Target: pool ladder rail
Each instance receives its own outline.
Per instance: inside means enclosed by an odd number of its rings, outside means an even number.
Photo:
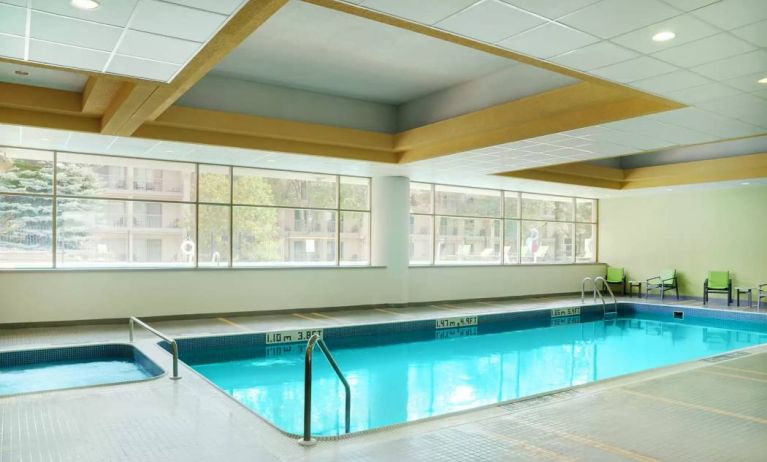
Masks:
[[[351,393],[349,384],[345,377],[324,341],[318,334],[313,334],[308,341],[305,354],[305,372],[304,395],[304,430],[302,439],[299,440],[299,444],[303,446],[312,446],[316,444],[316,439],[311,438],[311,412],[312,390],[312,364],[313,352],[315,345],[319,345],[322,351],[333,369],[345,388],[345,433],[350,433],[350,425]]]
[[[155,335],[169,343],[173,359],[172,367],[173,371],[172,375],[169,379],[176,380],[182,379],[181,378],[178,373],[178,363],[179,357],[178,352],[178,348],[176,340],[168,336],[153,328],[143,321],[136,317],[129,317],[129,339],[132,344],[134,340],[134,324],[137,324],[144,328]]]
[[[582,280],[581,303],[585,304],[585,289],[587,281],[591,281],[593,288],[593,297],[595,304],[598,299],[602,302],[603,308],[603,317],[616,317],[618,311],[616,298],[604,277],[599,277],[593,278],[587,277]],[[608,312],[604,296],[596,283],[600,281],[607,290],[612,300],[613,310]]]

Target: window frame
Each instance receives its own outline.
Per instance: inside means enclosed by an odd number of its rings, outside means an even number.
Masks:
[[[431,246],[431,258],[429,263],[423,262],[414,263],[409,257],[409,267],[456,266],[510,266],[583,265],[597,264],[599,260],[598,251],[599,228],[598,221],[599,199],[581,196],[573,196],[501,189],[431,183],[419,181],[410,181],[422,185],[429,185],[431,189],[431,213],[417,212],[409,212],[409,216],[430,216],[432,221]],[[467,262],[463,263],[437,262],[437,220],[442,217],[455,218],[498,219],[501,223],[501,254],[500,263]],[[572,241],[570,254],[566,262],[523,263],[522,250],[523,242],[521,236],[523,222],[564,223],[572,226]],[[462,216],[438,214],[436,208],[436,186],[456,187],[465,189],[494,190],[499,191],[501,196],[501,213],[499,217],[489,217],[477,215]],[[572,219],[568,220],[525,218],[522,203],[525,194],[534,195],[543,198],[563,198],[571,201],[573,209]],[[577,255],[577,225],[593,225],[597,242],[594,260],[589,262],[583,261],[579,263]],[[515,261],[509,261],[505,249],[507,240],[506,235],[507,222],[516,222],[516,230],[517,249]],[[579,200],[591,201],[594,208],[592,215],[593,221],[578,221],[577,205]],[[516,216],[507,216],[506,203],[507,197],[517,199]],[[410,233],[408,240],[412,242]]]
[[[372,266],[372,178],[360,175],[334,174],[304,171],[230,165],[218,163],[158,159],[124,155],[98,154],[49,149],[21,148],[10,146],[0,146],[9,149],[52,153],[53,172],[51,193],[11,192],[0,192],[1,196],[11,196],[35,198],[48,198],[52,201],[51,222],[51,263],[45,266],[17,267],[0,267],[0,272],[57,271],[111,271],[115,270],[136,271],[146,270],[159,271],[217,270],[234,269],[365,268]],[[75,268],[57,265],[58,249],[57,203],[59,199],[116,200],[130,202],[141,202],[165,204],[185,204],[194,206],[193,214],[195,237],[194,265],[173,267],[148,264],[113,266],[85,265]],[[281,262],[253,265],[234,265],[234,207],[243,207],[330,211],[335,213],[335,257],[333,262],[318,264]],[[102,194],[88,195],[58,194],[59,154],[91,156],[95,158],[112,158],[193,166],[194,174],[192,200],[180,200],[134,197],[113,197]],[[335,183],[336,207],[323,207],[256,205],[236,203],[234,199],[234,169],[245,169],[325,176],[333,177]],[[201,265],[199,260],[200,250],[199,228],[200,222],[200,206],[228,207],[229,211],[228,235],[229,239],[229,258],[227,264],[217,267]],[[367,214],[367,255],[366,262],[343,262],[340,255],[341,235],[341,215],[344,211]],[[212,202],[200,200],[200,166],[221,167],[228,169],[229,179],[229,202]],[[342,178],[364,179],[368,187],[367,209],[353,208],[345,208],[341,206],[341,186]]]

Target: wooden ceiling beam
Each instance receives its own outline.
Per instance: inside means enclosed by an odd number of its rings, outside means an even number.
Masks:
[[[288,0],[250,0],[240,10],[202,49],[175,77],[169,84],[156,85],[148,95],[143,94],[143,89],[136,87],[137,95],[123,97],[127,100],[134,101],[141,100],[140,104],[127,110],[125,116],[119,118],[119,123],[104,123],[105,133],[124,136],[130,136],[144,123],[155,120],[242,42],[285,4]]]
[[[117,94],[123,86],[125,82],[116,79],[94,76],[89,76],[82,94],[82,112],[88,114],[94,114],[101,115],[105,113]]]

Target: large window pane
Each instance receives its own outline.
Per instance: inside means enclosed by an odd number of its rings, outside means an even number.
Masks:
[[[0,268],[48,268],[52,266],[52,199],[44,197],[12,196],[0,194]]]
[[[340,199],[341,201],[340,208],[350,210],[370,210],[370,179],[358,177],[340,177]]]
[[[465,218],[437,217],[436,246],[436,263],[500,263],[501,257],[501,220],[482,218]]]
[[[337,208],[337,176],[294,172],[265,170],[242,168],[234,168],[234,200],[235,204],[251,205],[297,207]]]
[[[124,266],[153,267],[182,267],[195,266],[195,205],[189,204],[88,199],[57,199],[57,267],[120,267]]]
[[[159,200],[166,201],[192,202],[196,200],[196,168],[195,164],[140,159],[65,153],[59,153],[57,160],[57,194],[92,197]]]
[[[253,207],[240,207],[234,207],[233,225],[234,229],[234,264],[238,266],[259,265],[334,264],[336,260],[336,211]]]
[[[515,220],[504,220],[504,246],[503,250],[504,258],[504,263],[509,264],[515,264],[519,263],[519,252],[520,248],[519,241],[519,221]]]
[[[410,213],[422,213],[429,214],[433,213],[433,207],[432,184],[418,183],[410,182]]]
[[[596,225],[590,224],[575,224],[576,240],[576,261],[580,263],[596,262],[596,252],[597,234]]]
[[[592,223],[596,223],[597,219],[597,211],[596,200],[590,199],[585,199],[578,198],[576,201],[576,222]]]
[[[521,254],[522,263],[573,263],[574,250],[573,245],[573,223],[539,222],[523,221],[521,227],[521,237],[522,241]]]
[[[519,218],[519,214],[520,198],[519,193],[515,192],[510,192],[506,191],[504,194],[504,218]]]
[[[53,194],[53,152],[3,148],[0,152],[0,192],[28,193],[41,194]]]
[[[433,215],[418,215],[410,214],[410,221],[409,244],[409,262],[414,265],[425,264],[433,264],[433,237]]]
[[[198,255],[200,267],[226,267],[229,265],[230,253],[230,207],[217,205],[199,205],[198,214],[198,242],[199,246]]]
[[[366,265],[369,263],[370,246],[369,240],[370,234],[369,226],[370,220],[370,214],[366,212],[356,212],[342,211],[340,217],[341,223],[340,246],[340,263],[343,265]]]
[[[574,221],[574,203],[573,198],[553,196],[528,194],[522,194],[521,211],[521,217],[524,219],[529,219],[559,221]]]
[[[497,190],[489,190],[439,185],[435,185],[435,214],[442,215],[475,216],[480,217],[501,217],[501,192]]]
[[[230,203],[231,198],[230,171],[230,167],[226,166],[206,165],[202,163],[199,167],[199,201],[210,203]]]

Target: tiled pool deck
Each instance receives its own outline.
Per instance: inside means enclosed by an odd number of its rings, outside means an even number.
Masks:
[[[448,461],[571,460],[682,461],[767,461],[767,346],[750,349],[747,354],[716,362],[699,361],[593,384],[559,394],[445,417],[305,448],[286,437],[181,364],[182,380],[172,381],[165,377],[147,382],[0,398],[0,461],[229,461]],[[541,297],[491,302],[442,303],[402,308],[373,308],[153,322],[154,327],[172,336],[230,333],[433,318],[459,315],[580,305],[579,297]],[[0,329],[0,350],[56,344],[127,341],[127,323],[79,326]],[[169,371],[170,357],[145,330],[137,330],[137,346]],[[700,306],[700,302],[666,300],[670,303]]]

